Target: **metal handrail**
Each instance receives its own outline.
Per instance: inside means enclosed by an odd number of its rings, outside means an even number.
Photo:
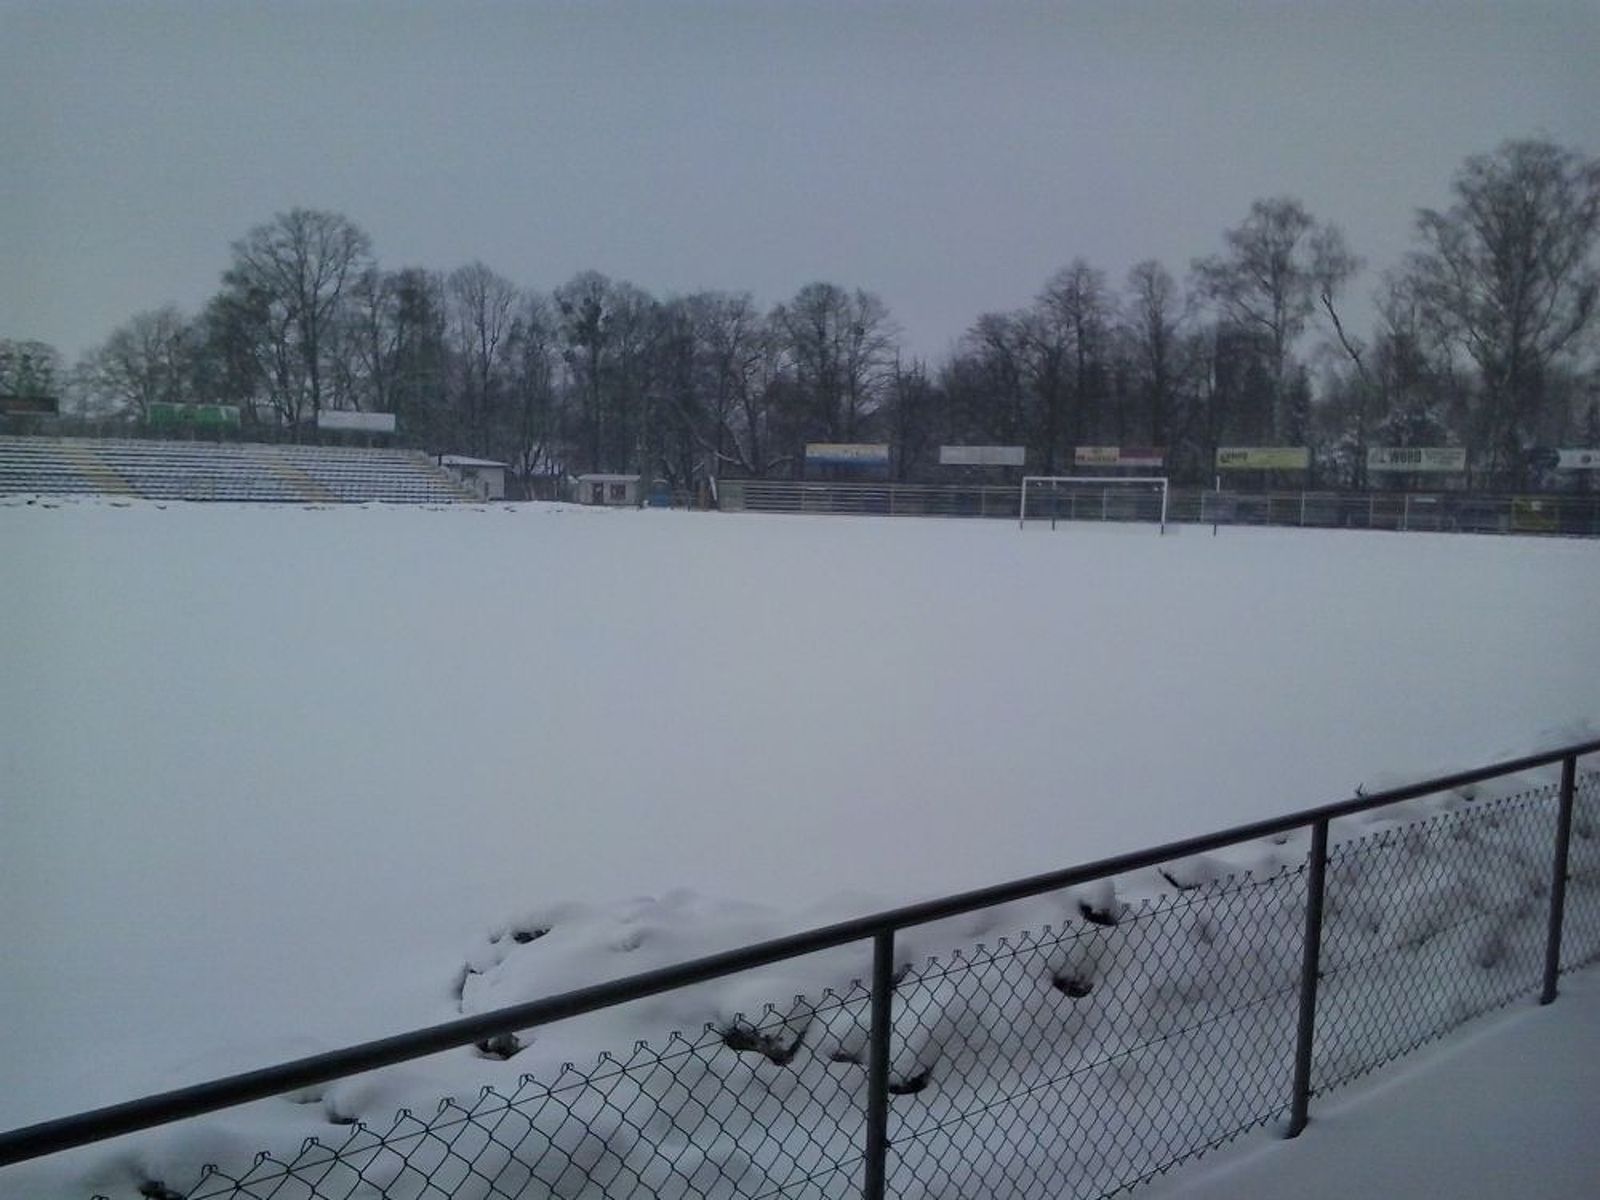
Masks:
[[[1600,737],[1553,749],[1347,799],[1050,872],[896,908],[426,1028],[0,1133],[0,1167],[452,1049],[781,961],[868,939],[874,940],[874,994],[880,1008],[888,1000],[877,995],[887,975],[896,931],[1309,826],[1325,841],[1329,821],[1562,761],[1564,805],[1570,813],[1573,771],[1577,757],[1600,752]],[[870,1075],[880,1089],[886,1079],[887,1025],[876,1020]],[[1297,1123],[1304,1125],[1304,1098],[1297,1094]],[[1559,913],[1552,911],[1553,936],[1559,943]],[[1315,979],[1315,955],[1308,957],[1307,974]],[[872,1150],[883,1152],[881,1127]],[[1558,848],[1558,871],[1564,861],[1564,846]],[[873,1096],[876,1109],[887,1097]]]

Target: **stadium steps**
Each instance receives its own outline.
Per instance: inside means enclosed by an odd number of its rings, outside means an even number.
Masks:
[[[457,500],[462,502],[483,503],[483,497],[474,492],[449,472],[425,456],[421,456],[421,467],[443,487],[447,488]]]
[[[264,456],[263,460],[266,467],[289,487],[299,493],[305,500],[315,503],[327,503],[338,502],[340,498],[333,492],[294,463],[275,456]]]
[[[0,437],[0,493],[129,495],[158,500],[204,500],[282,503],[380,502],[443,504],[472,498],[423,454],[411,451],[318,446],[20,437]]]
[[[61,445],[62,455],[86,478],[93,483],[96,491],[116,495],[132,495],[136,494],[127,479],[96,456],[91,445],[82,443],[66,442]]]

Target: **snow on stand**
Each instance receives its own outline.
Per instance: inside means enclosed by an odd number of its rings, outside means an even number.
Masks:
[[[14,1169],[20,1193],[215,1197],[244,1195],[351,1196],[851,1195],[859,1188],[866,1088],[870,946],[860,942],[487,1041],[477,1046]],[[1301,966],[1307,837],[1303,831],[906,929],[897,936],[890,1068],[890,1189],[1035,1196],[1100,1195],[1146,1179],[1287,1112]],[[1543,958],[1556,788],[1545,770],[1388,807],[1335,823],[1330,844],[1314,1091],[1330,1089],[1537,987]],[[679,892],[612,905],[560,904],[520,911],[467,950],[451,989],[459,1013],[473,1015],[836,921],[871,908],[865,897],[840,897],[801,915]],[[1564,967],[1600,957],[1600,773],[1581,774],[1572,832]]]

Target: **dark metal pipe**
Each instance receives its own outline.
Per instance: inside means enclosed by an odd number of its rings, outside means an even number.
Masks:
[[[1553,862],[1548,930],[1543,983],[1540,1004],[1549,1004],[1557,996],[1557,983],[1560,967],[1562,936],[1576,767],[1576,756],[1568,756],[1562,763],[1559,805]]]
[[[863,1190],[864,1200],[883,1200],[886,1178],[889,1062],[892,1024],[894,934],[892,930],[877,934],[874,939],[866,1124],[865,1164]]]
[[[1314,824],[1312,843],[1308,860],[1307,892],[1295,1064],[1290,1123],[1286,1137],[1296,1137],[1306,1128],[1311,1090],[1311,1076],[1317,992],[1320,975],[1320,952],[1329,820],[1321,819]]]

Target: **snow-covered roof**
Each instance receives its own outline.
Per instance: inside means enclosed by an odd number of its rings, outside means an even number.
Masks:
[[[638,482],[641,477],[637,474],[624,474],[590,473],[577,476],[579,482],[598,482],[602,483],[619,482]]]
[[[462,466],[507,468],[508,464],[498,461],[459,455],[438,455],[437,460],[441,466]]]

